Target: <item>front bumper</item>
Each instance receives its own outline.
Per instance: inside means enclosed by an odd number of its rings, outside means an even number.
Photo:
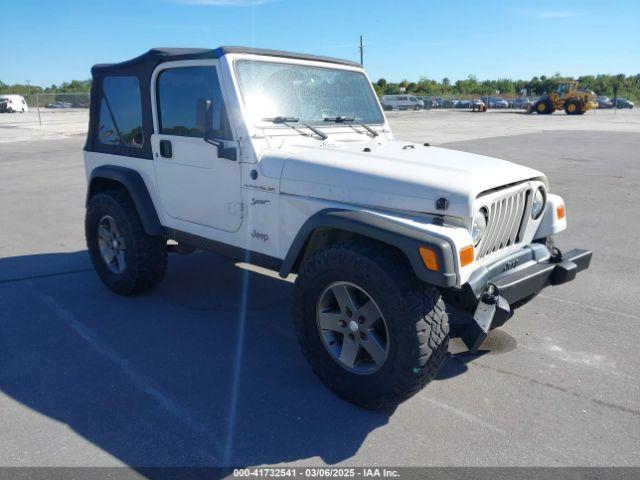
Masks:
[[[461,337],[470,352],[475,352],[492,327],[500,326],[509,319],[513,312],[512,304],[536,294],[547,286],[563,284],[576,278],[577,274],[589,267],[593,252],[588,250],[574,249],[564,254],[556,249],[551,253],[544,245],[536,244],[480,270],[465,287],[466,298],[461,306],[470,314],[454,316],[463,327]]]
[[[551,257],[546,261],[541,262],[490,282],[497,287],[501,296],[511,304],[537,293],[549,285],[559,285],[575,279],[577,274],[589,267],[592,255],[592,251],[581,249],[574,249],[555,258]]]

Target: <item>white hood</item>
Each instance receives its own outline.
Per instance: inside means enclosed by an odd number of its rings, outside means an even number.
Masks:
[[[473,204],[478,194],[491,189],[534,178],[546,180],[543,174],[536,170],[509,162],[475,154],[401,141],[392,141],[381,144],[360,142],[320,146],[297,146],[287,150],[279,188],[282,193],[318,198],[339,202],[390,209],[442,214],[467,218],[472,215]],[[449,200],[449,207],[446,212],[435,210],[435,201],[442,196]],[[282,154],[266,155],[265,159],[277,157],[282,161]]]

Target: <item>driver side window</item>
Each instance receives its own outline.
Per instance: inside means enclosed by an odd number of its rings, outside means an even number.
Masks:
[[[205,123],[199,114],[198,107],[204,101],[211,101],[211,106],[210,110],[212,130],[211,134],[214,138],[230,140],[231,135],[216,69],[212,66],[198,66],[194,67],[180,67],[168,69],[161,72],[157,79],[157,101],[159,130],[160,134],[203,138],[205,134]]]

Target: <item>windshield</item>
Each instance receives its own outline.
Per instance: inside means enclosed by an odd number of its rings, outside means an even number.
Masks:
[[[236,70],[243,100],[251,121],[256,122],[275,117],[292,117],[309,124],[326,125],[325,118],[343,116],[353,117],[363,123],[380,124],[384,123],[376,98],[366,76],[361,72],[284,63],[242,60],[236,62]]]

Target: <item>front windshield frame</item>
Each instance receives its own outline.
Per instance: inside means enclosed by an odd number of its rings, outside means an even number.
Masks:
[[[383,111],[380,105],[380,100],[377,95],[369,78],[363,69],[351,67],[335,66],[328,66],[325,63],[303,60],[276,58],[268,58],[250,55],[252,56],[240,56],[233,59],[231,63],[239,101],[246,122],[256,127],[263,128],[287,129],[287,126],[277,125],[269,120],[251,118],[245,98],[245,93],[242,87],[238,70],[238,63],[245,62],[267,63],[285,65],[291,65],[336,71],[351,72],[363,76],[367,83],[371,94],[379,121],[374,123],[369,122],[365,122],[367,125],[384,127],[387,121]],[[344,124],[329,122],[330,121],[322,122],[318,121],[312,122],[307,119],[300,118],[300,122],[306,122],[316,127],[331,128],[345,128]]]

